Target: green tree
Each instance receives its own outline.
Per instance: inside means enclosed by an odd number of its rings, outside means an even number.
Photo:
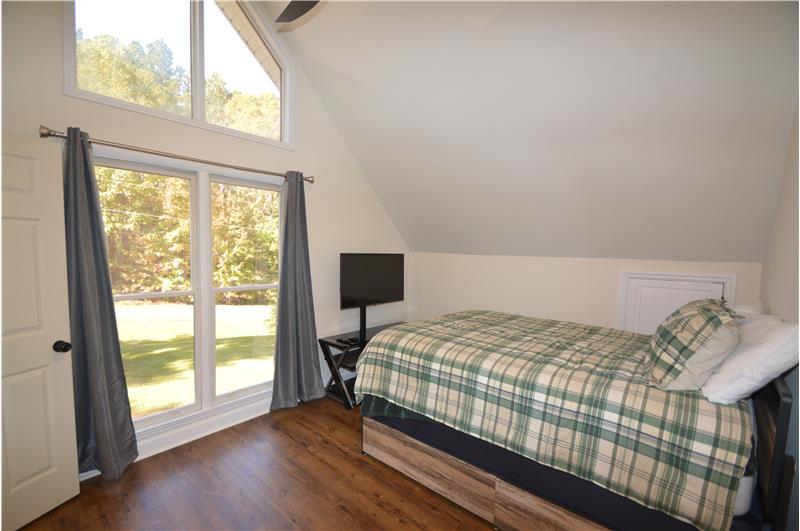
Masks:
[[[190,214],[190,196],[189,181],[184,179],[118,169],[108,167],[96,166],[95,170],[103,214],[113,287],[116,293],[132,293],[146,291],[174,291],[191,289]]]
[[[189,77],[181,67],[173,65],[173,53],[162,39],[143,46],[135,41],[126,45],[110,35],[100,35],[89,39],[77,38],[77,79],[79,88],[118,99],[152,108],[185,116],[191,116],[191,94]]]
[[[206,78],[205,89],[205,104],[206,108],[205,115],[208,122],[221,125],[226,121],[224,111],[226,102],[232,97],[232,93],[228,90],[224,81],[217,72]]]
[[[274,138],[280,138],[280,99],[269,92],[258,95],[246,94],[239,91],[229,91],[224,81],[219,74],[214,73],[206,81],[206,120],[214,124],[262,136]]]
[[[147,291],[175,291],[191,289],[191,250],[190,185],[187,179],[101,166],[96,166],[97,183],[103,211],[112,282],[115,293],[133,293]],[[278,278],[279,216],[279,196],[277,192],[255,188],[213,182],[211,195],[213,260],[212,265],[213,284],[217,287],[276,283]],[[217,304],[275,304],[275,291],[265,292],[222,291],[217,297]]]
[[[212,187],[213,269],[214,286],[227,286],[276,283],[278,279],[279,211],[279,197],[277,192],[214,182]],[[239,292],[229,291],[218,294],[218,302],[254,304],[260,295],[255,292]],[[274,293],[270,292],[267,297],[274,298]]]

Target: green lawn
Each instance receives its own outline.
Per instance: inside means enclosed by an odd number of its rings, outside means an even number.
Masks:
[[[177,407],[194,402],[194,346],[192,306],[187,304],[167,304],[118,302],[116,306],[122,353],[132,411],[134,418]],[[218,395],[267,381],[272,379],[275,338],[271,317],[274,307],[265,305],[218,306],[216,313],[216,390]]]

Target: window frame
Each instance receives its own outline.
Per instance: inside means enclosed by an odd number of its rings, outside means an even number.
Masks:
[[[134,420],[134,427],[145,426],[162,423],[177,418],[184,417],[202,410],[200,377],[198,378],[201,344],[198,333],[201,328],[201,323],[198,311],[199,292],[195,272],[199,263],[197,253],[197,228],[195,223],[197,215],[195,205],[197,195],[197,178],[189,172],[161,166],[106,157],[94,156],[93,166],[102,166],[125,170],[150,173],[172,177],[187,179],[189,183],[190,201],[190,285],[188,290],[159,292],[153,291],[117,295],[112,293],[113,302],[129,300],[148,300],[166,298],[173,296],[191,296],[193,303],[193,330],[194,402],[175,408],[144,416]]]
[[[192,296],[194,308],[194,345],[195,401],[191,404],[145,416],[134,420],[134,427],[138,438],[150,435],[157,436],[170,429],[208,417],[218,416],[224,411],[249,402],[262,401],[268,404],[274,382],[268,381],[220,395],[216,395],[216,348],[215,297],[218,290],[227,291],[232,287],[214,288],[211,268],[213,264],[211,202],[211,182],[219,182],[265,189],[281,194],[282,178],[142,153],[106,146],[93,146],[95,165],[145,172],[190,179],[190,248],[191,276],[190,290],[175,292],[148,292],[140,298],[160,298],[175,294]],[[283,209],[279,207],[279,276],[281,262]],[[135,298],[141,294],[114,295],[114,301]],[[242,290],[263,289],[259,284],[233,287]],[[262,285],[270,289],[278,289],[278,283]]]
[[[281,69],[280,104],[281,139],[272,139],[210,123],[205,120],[205,99],[203,2],[191,1],[190,19],[191,57],[190,79],[191,87],[191,117],[186,117],[77,88],[77,69],[75,3],[71,0],[63,3],[64,71],[64,95],[157,118],[163,119],[209,131],[294,151],[292,110],[293,64],[285,47],[278,41],[272,25],[264,22],[263,18],[249,2],[238,2],[241,8]]]

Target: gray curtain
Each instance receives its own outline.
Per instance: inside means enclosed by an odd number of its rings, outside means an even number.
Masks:
[[[65,218],[67,253],[70,325],[73,350],[73,376],[79,467],[81,472],[97,469],[108,479],[118,479],[138,454],[118,336],[102,218],[95,178],[92,153],[87,135],[76,128],[69,128],[67,137],[64,184]]]
[[[311,282],[303,176],[301,172],[288,172],[281,192],[283,221],[282,244],[278,301],[275,371],[271,409],[294,407],[301,401],[306,401],[322,397],[324,393],[320,371]]]

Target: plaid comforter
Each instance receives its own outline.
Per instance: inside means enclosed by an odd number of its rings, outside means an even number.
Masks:
[[[451,427],[596,484],[703,529],[721,530],[730,528],[736,492],[750,453],[751,422],[745,401],[731,405],[712,404],[697,391],[669,392],[647,385],[652,366],[648,345],[650,336],[580,324],[485,311],[468,311],[397,326],[375,335],[359,360],[356,393],[377,396]]]

